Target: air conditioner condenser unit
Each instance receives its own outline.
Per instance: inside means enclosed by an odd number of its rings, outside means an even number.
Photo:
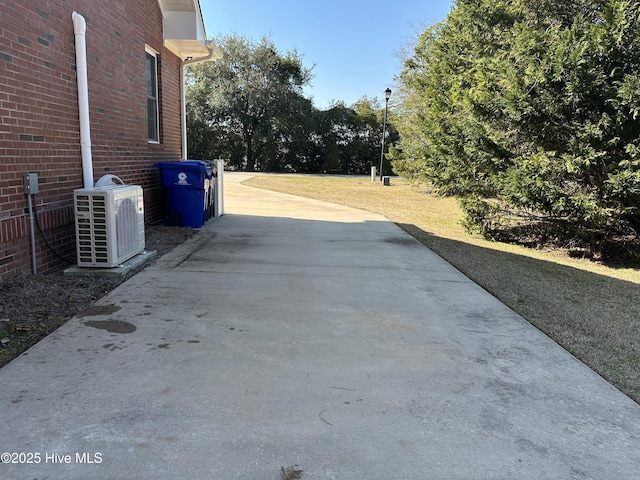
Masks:
[[[74,189],[74,205],[78,267],[97,267],[112,268],[131,258],[144,250],[145,244],[143,190],[139,185],[111,185],[90,189]]]

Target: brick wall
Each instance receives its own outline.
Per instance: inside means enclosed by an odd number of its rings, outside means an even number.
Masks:
[[[38,172],[40,192],[34,198],[41,224],[49,241],[62,255],[75,260],[75,244],[73,220],[73,190],[83,186],[80,149],[74,38],[72,15],[74,10],[85,17],[88,26],[86,35],[92,152],[95,180],[108,173],[116,174],[127,183],[141,185],[144,189],[146,223],[154,223],[162,219],[163,197],[155,162],[180,159],[181,153],[180,108],[179,83],[180,60],[163,47],[162,19],[157,0],[21,0],[0,0],[0,282],[18,272],[29,272],[31,268],[27,200],[22,187],[23,173]],[[145,43],[159,52],[160,144],[149,144],[147,140]],[[45,271],[61,264],[38,237],[36,250],[38,271]]]

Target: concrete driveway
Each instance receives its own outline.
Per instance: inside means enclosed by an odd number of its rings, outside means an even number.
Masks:
[[[640,407],[529,324],[393,224],[374,214],[335,205],[244,187],[241,174],[227,174],[226,216],[207,224],[195,237],[141,272],[0,371],[0,450],[19,463],[0,463],[1,479],[281,479],[281,468],[299,465],[302,479],[640,479]]]

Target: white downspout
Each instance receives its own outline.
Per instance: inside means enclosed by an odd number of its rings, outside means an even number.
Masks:
[[[186,61],[183,61],[181,65],[180,72],[180,81],[181,115],[181,146],[182,160],[187,160],[187,143],[186,120],[186,106],[185,83],[185,73]]]
[[[94,188],[93,170],[91,148],[88,91],[87,66],[86,53],[86,22],[83,16],[74,11],[72,15],[75,37],[76,63],[76,67],[78,91],[78,99],[80,130],[80,138],[84,188]]]
[[[213,40],[209,40],[205,43],[210,53],[207,56],[198,58],[185,60],[181,63],[180,74],[180,86],[181,108],[181,122],[182,144],[182,160],[187,160],[187,138],[186,115],[185,77],[185,68],[186,66],[212,60],[214,61],[221,58],[222,54],[216,46]]]

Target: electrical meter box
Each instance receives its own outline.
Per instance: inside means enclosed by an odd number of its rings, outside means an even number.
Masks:
[[[39,190],[38,187],[38,174],[33,172],[24,175],[23,179],[24,185],[25,194],[30,195],[37,194]]]

